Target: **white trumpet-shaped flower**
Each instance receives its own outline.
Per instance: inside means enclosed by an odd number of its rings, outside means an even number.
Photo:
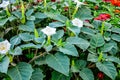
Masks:
[[[45,26],[47,27],[41,30],[41,31],[48,36],[50,36],[56,33],[56,28],[51,28],[53,27]]]
[[[9,40],[5,40],[5,41],[0,42],[0,54],[6,54],[10,49],[11,44],[7,41]]]
[[[7,1],[2,0],[4,1],[0,4],[0,8],[6,8],[10,3],[11,2]]]
[[[81,28],[82,26],[83,28],[83,21],[77,18],[76,18],[72,20],[72,24],[75,26],[77,26]]]
[[[76,6],[78,7],[82,5],[86,5],[84,3],[79,1],[80,0],[72,0],[76,3],[78,4]]]

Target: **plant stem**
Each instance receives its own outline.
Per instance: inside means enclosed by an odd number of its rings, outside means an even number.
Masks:
[[[100,31],[102,36],[104,33],[104,22],[102,22],[102,26]]]
[[[44,0],[44,6],[45,10],[44,10],[46,13],[47,7],[46,8],[47,3],[46,0]]]
[[[42,55],[43,57],[46,53],[45,52],[37,56],[35,56],[27,63],[31,63],[35,60],[41,57]]]
[[[78,10],[78,6],[76,6],[72,16],[72,20],[73,19]]]

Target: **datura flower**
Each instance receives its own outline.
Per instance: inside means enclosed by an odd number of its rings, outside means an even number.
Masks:
[[[56,33],[56,28],[51,28],[53,27],[45,26],[47,27],[41,30],[41,31],[48,36],[50,36]]]
[[[2,0],[4,1],[0,4],[0,8],[6,8],[10,3],[11,2],[7,1]]]
[[[77,18],[76,18],[72,20],[72,23],[74,26],[81,27],[79,28],[83,27],[83,21]]]
[[[5,41],[0,42],[0,54],[6,54],[10,49],[11,44],[7,41],[9,40],[5,40]]]

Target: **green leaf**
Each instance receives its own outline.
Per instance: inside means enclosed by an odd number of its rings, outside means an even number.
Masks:
[[[4,19],[1,19],[0,22],[0,26],[3,26],[5,23],[6,25],[6,23],[8,20],[8,18]]]
[[[43,80],[44,76],[41,69],[37,68],[35,68],[32,74],[32,76],[30,80]]]
[[[120,28],[114,27],[113,27],[111,31],[115,33],[116,33],[120,34]]]
[[[27,17],[32,15],[32,14],[34,11],[34,9],[29,9],[26,13],[26,15]]]
[[[11,13],[15,14],[13,15],[20,19],[22,18],[22,15],[20,11],[18,10]]]
[[[20,37],[16,35],[17,36],[13,36],[10,40],[11,45],[12,43],[11,47],[13,48],[16,44],[17,45],[21,43],[21,41]]]
[[[67,38],[66,42],[68,42],[70,44],[74,44],[85,51],[89,46],[90,44],[88,41],[81,38],[75,37],[71,37]]]
[[[19,46],[23,49],[36,48],[40,49],[41,47],[42,46],[38,44],[36,45],[32,43],[27,43],[29,44],[23,44]]]
[[[35,32],[34,31],[35,26],[33,21],[30,21],[28,22],[24,25],[20,25],[19,28],[19,30],[31,32]]]
[[[62,53],[67,54],[73,56],[79,56],[77,50],[74,45],[70,44],[65,44],[63,47],[59,47],[60,52],[64,52]]]
[[[113,42],[108,42],[110,43],[105,43],[104,47],[102,49],[103,52],[108,52],[112,50],[113,48],[117,48],[115,47],[118,45]]]
[[[28,33],[20,33],[19,36],[23,41],[27,42],[28,41],[32,41],[33,39],[33,35],[31,35]]]
[[[46,61],[48,65],[49,66],[55,70],[67,76],[69,75],[69,71],[70,61],[68,57],[61,53],[57,53],[54,55],[51,54],[47,55],[46,60]]]
[[[57,33],[53,35],[52,38],[55,42],[56,41],[62,38],[64,34],[64,31],[62,30],[60,30],[56,32]]]
[[[21,55],[22,54],[22,50],[19,46],[15,48],[14,51],[10,51],[9,54],[16,55]]]
[[[90,46],[93,48],[95,48],[103,46],[105,42],[104,39],[101,34],[97,34],[91,38],[90,42]]]
[[[2,61],[0,63],[0,72],[5,73],[7,73],[9,65],[10,59],[9,61],[9,57],[5,56],[7,57],[4,57]]]
[[[35,60],[35,64],[37,65],[41,65],[46,64],[46,57],[44,56],[42,57],[41,57]]]
[[[52,79],[50,80],[70,80],[70,76],[68,77],[55,71],[53,71],[52,74]]]
[[[79,76],[84,80],[94,80],[94,76],[92,71],[91,70],[87,68],[83,68],[79,73]]]
[[[111,78],[113,80],[115,80],[115,78],[117,75],[117,73],[116,68],[112,62],[102,62],[104,63],[99,62],[97,64],[96,62],[96,67],[101,71]]]
[[[96,62],[98,61],[98,56],[95,54],[93,54],[89,53],[87,59],[87,61]]]
[[[95,35],[95,31],[91,29],[86,27],[82,27],[81,29],[81,33],[82,31],[84,33],[92,36]]]
[[[51,22],[53,23],[49,23],[49,26],[57,28],[55,27],[62,27],[66,25],[60,22]]]
[[[89,8],[82,6],[83,7],[79,8],[78,12],[76,13],[75,17],[77,17],[83,20],[84,20],[88,19],[86,20],[91,19],[94,17],[91,15],[91,10]]]
[[[12,80],[30,80],[30,79],[32,75],[33,70],[30,64],[22,62],[19,63],[19,64],[14,67],[13,67],[8,70],[8,74],[11,79]]]
[[[34,31],[35,38],[38,38],[39,36],[38,32],[35,28]]]
[[[113,40],[120,42],[120,36],[116,34],[112,34],[111,37]]]
[[[80,32],[81,28],[80,28],[76,26],[69,26],[71,27],[66,27],[76,35],[78,35]]]
[[[37,12],[36,14],[35,12],[35,17],[39,19],[43,19],[48,17],[43,13]]]
[[[114,62],[120,64],[120,59],[114,56],[107,56],[106,61],[109,61]]]

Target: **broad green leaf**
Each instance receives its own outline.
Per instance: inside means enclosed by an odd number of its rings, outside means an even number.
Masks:
[[[86,20],[94,18],[93,17],[91,14],[91,10],[88,8],[83,6],[80,8],[79,9],[76,15],[74,16],[79,18],[81,19],[84,20],[88,19]]]
[[[55,12],[54,13],[50,12],[47,12],[44,14],[48,16],[46,17],[49,17],[55,20],[57,20],[63,23],[65,23],[68,18],[65,16],[59,14]]]
[[[26,20],[33,20],[34,21],[35,20],[35,16],[30,16],[26,18],[28,19]]]
[[[28,41],[32,41],[33,39],[33,35],[31,35],[28,33],[20,33],[19,36],[23,41],[27,42]]]
[[[57,33],[53,35],[52,38],[54,41],[58,41],[57,40],[62,38],[64,34],[64,31],[62,30],[60,30],[56,32]]]
[[[89,47],[90,43],[88,41],[81,38],[75,37],[71,37],[67,38],[67,39],[66,43],[67,42],[70,44],[74,44],[84,50],[84,51]]]
[[[19,28],[19,30],[31,32],[34,32],[34,28],[35,28],[34,22],[30,21],[28,22],[24,25],[20,25]]]
[[[46,57],[44,56],[42,57],[41,57],[35,60],[35,64],[37,65],[41,65],[46,64]]]
[[[116,45],[112,42],[108,43],[105,43],[104,47],[102,49],[103,52],[108,52],[112,50],[113,47],[114,49]]]
[[[120,28],[114,27],[113,27],[111,31],[115,33],[116,33],[120,34]]]
[[[55,27],[62,27],[66,25],[60,22],[53,22],[48,24],[50,25],[48,26]]]
[[[30,80],[30,79],[32,75],[33,70],[31,65],[27,63],[21,62],[19,64],[14,67],[13,67],[8,70],[8,74],[11,79],[12,80]]]
[[[107,56],[106,61],[109,61],[114,62],[120,64],[120,59],[114,56]]]
[[[58,72],[54,71],[52,73],[52,79],[50,80],[70,80],[70,76],[66,76]]]
[[[111,36],[113,40],[120,42],[120,35],[114,34],[111,35]]]
[[[49,54],[48,56],[47,54],[46,61],[48,65],[48,66],[61,73],[67,76],[69,75],[69,70],[70,62],[69,58],[65,55],[61,53],[56,53],[55,55]]]
[[[97,34],[93,36],[90,41],[90,46],[93,48],[95,48],[103,46],[105,42],[104,39],[101,34]]]
[[[44,43],[45,42],[45,38],[41,37],[37,37],[39,38],[34,38],[34,41],[38,43]]]
[[[80,28],[76,26],[69,26],[71,27],[66,27],[71,31],[76,35],[79,35],[81,28]]]
[[[10,40],[11,45],[12,43],[11,47],[13,48],[16,44],[17,45],[21,43],[21,41],[20,37],[16,35],[17,36],[13,36]]]
[[[27,17],[33,15],[31,14],[35,11],[33,9],[29,9],[26,13],[26,15]]]
[[[102,62],[98,62],[97,64],[96,62],[96,67],[101,71],[104,73],[113,80],[115,80],[115,78],[117,75],[117,73],[116,68],[112,62],[106,62],[100,63]]]
[[[98,61],[98,56],[95,54],[93,54],[89,53],[87,59],[87,61],[96,62]]]
[[[77,50],[74,45],[70,44],[65,44],[63,47],[59,47],[60,52],[64,52],[62,53],[67,54],[73,56],[79,56]]]
[[[2,61],[0,63],[0,72],[3,73],[7,73],[9,65],[10,59],[9,61],[9,57],[5,56],[7,57],[4,57]]]
[[[11,13],[15,14],[13,15],[20,19],[22,18],[22,15],[20,11],[18,10]]]
[[[84,80],[94,80],[94,76],[92,71],[91,70],[87,68],[83,68],[79,73],[79,76]]]
[[[95,33],[95,31],[91,29],[86,27],[82,27],[81,29],[81,33],[82,32],[89,35],[93,36]]]
[[[23,49],[36,48],[40,49],[42,46],[38,44],[36,45],[32,43],[27,43],[29,44],[23,44],[19,46]]]
[[[42,72],[43,72],[41,69],[37,68],[35,68],[33,72],[30,80],[43,80],[44,76],[45,77]]]
[[[36,13],[35,14],[35,18],[42,19],[47,18],[47,16],[43,13],[38,12]]]
[[[38,38],[39,36],[37,29],[34,29],[34,32],[35,38]]]
[[[6,25],[6,23],[8,20],[8,18],[4,19],[1,19],[0,22],[0,26],[3,26],[5,23]]]
[[[9,20],[10,22],[17,19],[15,16],[11,15],[9,18]]]
[[[16,55],[21,55],[22,54],[22,50],[19,46],[15,48],[14,51],[10,51],[9,54]]]

